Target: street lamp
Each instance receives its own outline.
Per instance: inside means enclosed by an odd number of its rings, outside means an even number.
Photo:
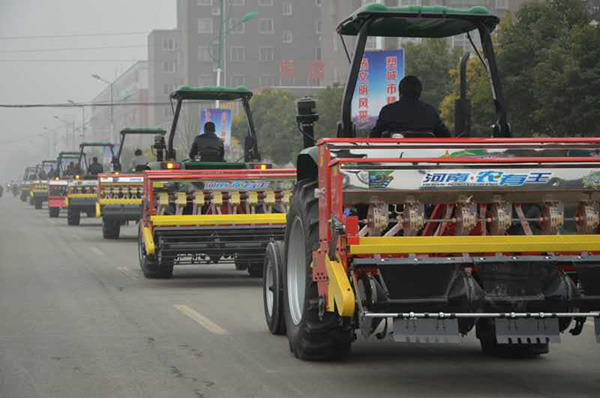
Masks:
[[[225,61],[224,53],[226,50],[226,35],[236,27],[252,20],[259,16],[259,12],[249,12],[242,17],[239,24],[232,26],[227,30],[225,30],[226,20],[225,0],[220,0],[220,26],[218,40],[218,56],[216,60],[217,62],[217,87],[221,87],[224,81],[226,86],[226,83],[224,65],[224,59]],[[220,101],[216,101],[216,107],[219,108]]]
[[[54,116],[54,118],[64,123],[65,125],[66,131],[66,135],[65,135],[67,143],[67,146],[70,146],[68,145],[69,141],[69,127],[71,123],[71,122],[68,121],[57,116]],[[73,136],[71,147],[72,145],[73,151],[75,148],[75,140]],[[75,128],[74,123],[73,124],[73,134],[74,136],[74,132]]]
[[[68,102],[74,106],[79,107],[81,108],[82,112],[82,128],[81,126],[82,132],[81,137],[82,141],[85,140],[85,106],[77,104],[77,103],[72,100],[68,100]]]
[[[116,142],[115,141],[114,136],[114,123],[113,102],[113,89],[114,83],[102,78],[97,74],[92,74],[91,77],[98,80],[103,82],[109,85],[110,89],[110,138],[112,143]]]
[[[56,129],[52,130],[46,127],[42,128],[49,133],[53,134],[52,135],[52,144],[53,142],[52,148],[55,155],[57,151],[56,145],[57,147],[56,138]]]

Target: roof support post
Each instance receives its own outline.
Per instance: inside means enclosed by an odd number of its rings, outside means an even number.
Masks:
[[[368,19],[362,26],[357,38],[355,48],[353,59],[346,86],[344,93],[342,104],[342,122],[341,131],[338,131],[338,138],[353,138],[355,135],[352,122],[352,103],[358,79],[368,37],[369,29],[374,19]]]
[[[492,94],[493,96],[497,119],[493,126],[493,137],[508,138],[512,136],[509,125],[507,121],[507,117],[503,92],[499,72],[496,61],[491,34],[485,26],[480,26],[479,29],[485,59],[486,59],[492,86]]]
[[[176,156],[173,145],[174,141],[174,137],[177,129],[178,121],[181,112],[183,101],[179,99],[176,106],[174,117],[168,141],[167,158],[170,160],[176,160],[175,158]]]

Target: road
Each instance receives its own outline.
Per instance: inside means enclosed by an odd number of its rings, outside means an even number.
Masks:
[[[0,200],[0,398],[110,398],[290,397],[600,397],[600,345],[596,344],[592,325],[587,325],[581,337],[563,336],[563,343],[552,347],[551,355],[532,360],[504,360],[482,356],[475,337],[468,337],[462,344],[433,346],[359,341],[353,347],[353,354],[347,361],[339,363],[310,363],[297,360],[290,354],[286,337],[271,337],[264,324],[260,282],[228,265],[176,268],[174,279],[164,281],[145,281],[138,268],[135,227],[124,228],[120,241],[103,241],[97,219],[83,219],[80,227],[67,227],[65,216],[49,220],[46,210],[36,210],[7,195]]]

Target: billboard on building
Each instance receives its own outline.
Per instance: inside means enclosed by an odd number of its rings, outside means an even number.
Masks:
[[[224,143],[226,151],[230,148],[231,142],[232,120],[232,109],[224,109],[206,108],[201,110],[200,116],[199,135],[204,134],[204,125],[208,122],[214,122],[216,129],[216,135],[222,139]]]
[[[353,98],[352,109],[352,118],[354,123],[358,129],[372,129],[375,125],[381,110],[385,105],[397,101],[399,97],[398,90],[398,86],[405,74],[405,53],[403,48],[398,50],[384,51],[366,51],[362,59],[356,90]]]

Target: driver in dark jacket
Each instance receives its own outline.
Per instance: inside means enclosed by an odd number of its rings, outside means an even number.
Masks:
[[[395,133],[411,132],[420,133],[433,133],[435,137],[444,138],[451,138],[450,132],[444,124],[435,108],[419,100],[422,90],[422,84],[418,78],[414,76],[406,76],[399,84],[400,99],[396,102],[383,107],[381,111],[376,125],[373,129],[370,135],[371,138],[389,138]]]
[[[199,157],[201,162],[224,162],[224,142],[215,134],[216,128],[214,122],[207,122],[204,126],[204,134],[197,136],[194,141],[189,154],[190,160]]]

